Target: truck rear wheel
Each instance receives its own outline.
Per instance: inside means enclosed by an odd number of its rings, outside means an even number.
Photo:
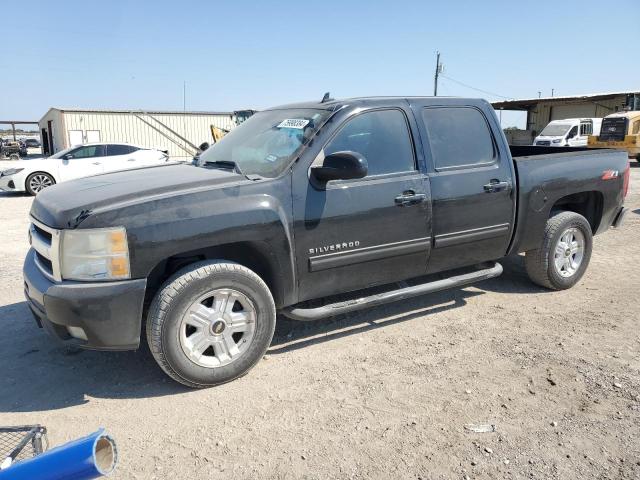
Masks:
[[[221,261],[202,261],[184,268],[167,280],[155,296],[148,314],[146,326],[148,344],[155,359],[162,369],[173,379],[192,388],[200,388],[228,382],[245,374],[263,357],[271,342],[275,327],[276,315],[274,301],[266,284],[256,273],[239,264]]]
[[[592,233],[590,225],[584,217],[576,213],[568,211],[564,211],[551,216],[547,221],[541,246],[537,249],[526,252],[525,265],[529,277],[534,283],[553,290],[561,290],[571,288],[581,279],[588,266],[592,250]]]

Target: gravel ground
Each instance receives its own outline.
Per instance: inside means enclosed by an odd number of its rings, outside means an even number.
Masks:
[[[31,197],[0,194],[0,372],[0,425],[40,423],[48,427],[53,446],[106,426],[118,443],[120,461],[114,479],[204,478],[405,478],[410,479],[467,478],[640,478],[640,343],[638,287],[640,283],[640,168],[634,164],[627,206],[631,209],[623,230],[612,230],[596,238],[591,265],[583,280],[570,291],[549,292],[532,285],[526,278],[521,257],[507,258],[503,276],[476,286],[444,292],[312,324],[280,320],[272,346],[264,360],[244,378],[219,387],[193,392],[166,379],[145,348],[138,352],[106,353],[67,350],[53,343],[33,322],[22,296],[21,263],[27,250],[26,231]],[[494,424],[496,432],[475,433],[465,430],[466,424]]]

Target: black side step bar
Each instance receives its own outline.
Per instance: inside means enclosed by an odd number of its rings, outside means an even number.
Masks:
[[[414,286],[407,287],[373,295],[335,303],[313,308],[302,308],[294,306],[283,309],[281,313],[292,319],[302,321],[312,321],[365,308],[401,300],[421,295],[458,287],[499,276],[503,271],[502,266],[497,262],[486,268]]]

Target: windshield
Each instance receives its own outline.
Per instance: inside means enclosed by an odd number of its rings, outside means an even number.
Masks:
[[[567,123],[555,123],[557,124],[550,123],[543,129],[540,135],[543,136],[564,136],[568,131],[572,125]]]
[[[282,173],[329,116],[332,112],[318,109],[284,109],[258,112],[233,130],[217,143],[200,155],[199,166],[210,167],[217,163],[223,165],[233,161],[243,174],[274,178]]]

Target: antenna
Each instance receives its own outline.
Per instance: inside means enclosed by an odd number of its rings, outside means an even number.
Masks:
[[[330,96],[330,92],[326,92],[323,97],[320,103],[324,103],[328,101],[333,100]]]
[[[440,59],[440,53],[441,52],[437,51],[435,75],[434,76],[434,96],[437,96],[438,84],[438,79],[439,75],[443,73],[445,67],[441,64]]]

